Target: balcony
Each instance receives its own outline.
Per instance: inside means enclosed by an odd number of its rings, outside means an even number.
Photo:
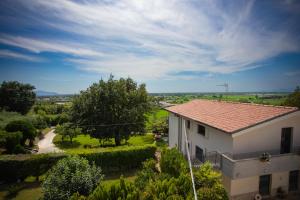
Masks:
[[[238,179],[243,178],[265,174],[271,174],[271,173],[287,171],[298,170],[300,169],[300,148],[298,147],[293,149],[291,153],[284,154],[280,154],[280,150],[272,150],[260,152],[250,152],[252,153],[233,155],[224,153],[212,152],[205,156],[205,160],[210,161],[216,169],[220,170],[224,174],[232,179]],[[268,153],[270,155],[269,159],[262,159],[261,156],[264,153]]]

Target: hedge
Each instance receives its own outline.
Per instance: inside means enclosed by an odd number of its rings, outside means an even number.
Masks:
[[[144,161],[150,158],[154,158],[155,150],[156,152],[156,147],[152,145],[145,145],[147,146],[134,147],[120,150],[106,151],[105,152],[79,153],[80,156],[84,157],[91,162],[95,162],[96,165],[101,167],[104,172],[109,172],[122,171],[137,168],[141,166]]]
[[[0,156],[0,182],[5,181],[15,181],[19,179],[22,180],[29,176],[39,176],[47,172],[58,160],[67,156],[66,154],[40,154],[36,155],[28,154],[19,154],[17,155],[10,155]]]
[[[8,155],[0,156],[0,183],[4,181],[15,181],[19,179],[22,180],[29,176],[33,176],[37,177],[45,173],[60,159],[65,158],[68,154],[54,154],[35,154],[13,155]],[[101,167],[104,173],[110,172],[121,171],[140,167],[143,161],[149,158],[153,158],[156,150],[156,147],[152,145],[136,147],[130,147],[125,149],[102,152],[93,151],[84,153],[77,154],[87,159],[91,162],[95,162],[96,165]]]

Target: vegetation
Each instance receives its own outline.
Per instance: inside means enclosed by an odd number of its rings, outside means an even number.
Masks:
[[[288,96],[285,102],[285,105],[290,106],[292,106],[300,108],[300,86],[297,86],[294,92]]]
[[[106,140],[112,138],[114,138],[116,146],[120,145],[122,139],[128,140],[132,132],[133,133],[143,133],[145,125],[146,118],[145,114],[150,110],[150,104],[148,95],[144,84],[138,85],[131,78],[114,80],[112,75],[107,82],[102,80],[98,83],[94,83],[91,87],[86,90],[81,92],[79,96],[74,97],[71,113],[71,121],[75,124],[79,125],[83,130],[83,131],[100,140]]]
[[[5,130],[8,132],[20,132],[22,135],[20,143],[23,147],[24,146],[27,139],[30,141],[30,146],[33,146],[33,141],[35,138],[37,134],[36,130],[32,124],[28,121],[22,120],[15,120],[17,121],[12,121],[6,125]]]
[[[81,158],[77,156],[72,156],[61,160],[49,171],[47,176],[42,186],[44,194],[44,200],[65,200],[69,199],[72,194],[76,192],[82,195],[87,195],[92,192],[96,185],[100,183],[103,178],[102,172],[100,168],[95,166],[95,164],[90,165],[87,159]]]
[[[24,115],[25,114],[29,111],[34,104],[36,95],[35,95],[34,91],[35,87],[29,84],[23,84],[16,81],[8,82],[3,81],[0,87],[0,108],[4,109],[8,111],[18,112]]]
[[[193,192],[191,179],[186,161],[181,153],[175,149],[165,150],[162,153],[162,158],[160,162],[160,166],[164,166],[160,172],[156,166],[156,162],[151,159],[145,162],[144,162],[142,170],[137,175],[137,177],[133,183],[127,180],[124,180],[122,176],[120,180],[108,185],[101,184],[88,196],[81,196],[78,194],[74,194],[71,199],[76,200],[94,200],[111,199],[134,200],[150,200],[159,199],[163,200],[172,199],[193,199]],[[214,171],[209,163],[206,163],[198,169],[194,169],[197,194],[199,199],[204,200],[228,199],[226,192],[220,181],[220,173]],[[174,157],[176,161],[174,162]]]
[[[61,125],[59,125],[57,126],[55,132],[59,134],[60,136],[61,134],[62,142],[66,136],[67,137],[70,139],[70,143],[72,144],[73,142],[73,138],[77,136],[81,133],[81,128],[77,128],[71,125],[73,124],[70,123],[65,123]]]
[[[91,151],[107,151],[120,149],[119,150],[129,147],[134,146],[142,146],[147,145],[154,144],[154,139],[153,134],[138,135],[134,135],[130,137],[128,141],[122,141],[121,145],[116,147],[114,144],[114,141],[110,140],[100,142],[98,139],[90,137],[89,135],[85,135],[81,134],[74,138],[72,144],[70,141],[66,140],[62,140],[62,136],[60,135],[56,135],[54,139],[54,144],[68,153],[74,153],[84,151],[82,152]]]

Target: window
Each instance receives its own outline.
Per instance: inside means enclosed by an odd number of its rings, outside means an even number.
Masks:
[[[190,129],[190,120],[187,120],[187,128]]]
[[[299,176],[299,170],[295,170],[297,171],[290,171],[289,176],[289,191],[294,191],[298,190]]]
[[[203,148],[202,150],[200,147],[196,146],[196,157],[199,161],[204,162]]]
[[[205,136],[205,127],[201,125],[198,125],[198,133],[204,136]]]
[[[259,181],[259,192],[262,196],[267,195],[271,194],[270,193],[271,176],[272,175],[262,175],[264,176],[260,176]]]

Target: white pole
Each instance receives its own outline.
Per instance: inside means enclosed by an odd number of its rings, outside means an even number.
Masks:
[[[183,125],[183,126],[185,138],[185,143],[187,154],[189,166],[191,176],[193,189],[194,195],[194,199],[197,200],[197,195],[195,185],[194,178],[193,174],[191,161],[190,156],[189,150],[187,137],[185,125],[185,119]]]

